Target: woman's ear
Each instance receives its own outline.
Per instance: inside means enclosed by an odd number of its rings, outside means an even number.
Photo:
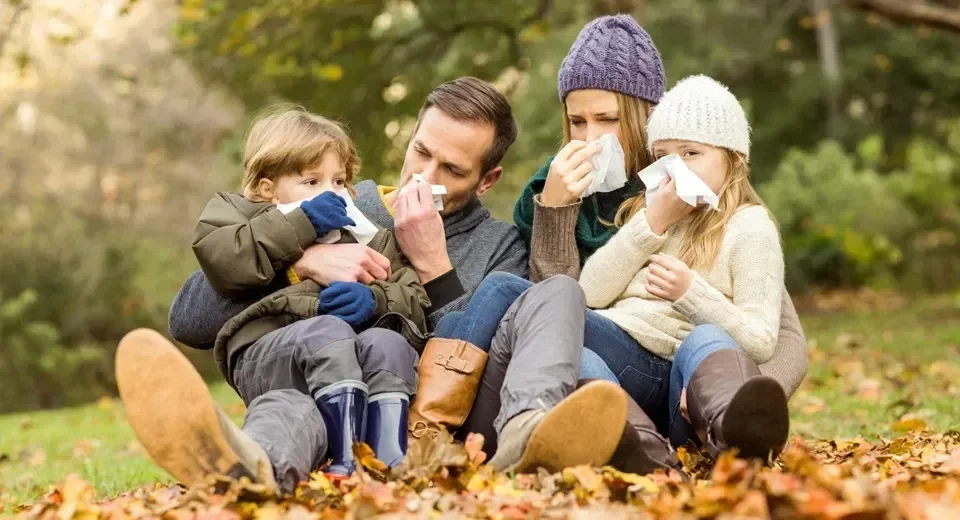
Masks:
[[[257,191],[259,196],[266,201],[273,202],[276,197],[276,186],[273,181],[262,177],[257,184]]]

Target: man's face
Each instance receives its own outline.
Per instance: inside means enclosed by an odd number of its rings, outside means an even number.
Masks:
[[[489,124],[476,124],[457,121],[435,107],[431,107],[422,116],[418,128],[407,149],[401,174],[400,184],[401,188],[409,182],[413,174],[420,173],[428,183],[446,186],[447,193],[444,197],[444,209],[441,213],[446,216],[464,207],[473,196],[481,197],[500,179],[501,170],[499,166],[489,171],[483,171],[483,158],[492,145],[494,138],[494,126]]]

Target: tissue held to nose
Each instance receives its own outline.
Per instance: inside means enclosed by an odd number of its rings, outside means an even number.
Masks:
[[[444,207],[443,202],[443,197],[447,192],[446,187],[442,185],[430,185],[434,204],[438,212],[443,210]],[[413,181],[418,182],[426,182],[426,181],[421,174],[413,174],[412,177]]]
[[[593,181],[583,192],[582,197],[586,197],[596,193],[605,193],[617,190],[624,186],[627,181],[624,150],[614,134],[608,133],[602,135],[598,140],[601,150],[589,158],[591,164]]]
[[[695,207],[701,204],[706,204],[715,210],[719,209],[719,198],[701,178],[689,168],[680,156],[676,154],[670,154],[661,158],[640,172],[639,176],[646,188],[647,205],[655,198],[663,180],[668,177],[674,180],[678,197],[688,204]]]

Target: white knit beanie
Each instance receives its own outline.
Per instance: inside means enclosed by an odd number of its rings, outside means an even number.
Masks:
[[[671,139],[692,141],[729,149],[749,156],[750,140],[750,128],[744,111],[737,99],[726,86],[707,76],[697,75],[683,79],[665,94],[654,110],[648,122],[648,149],[652,152],[653,145],[657,142]]]

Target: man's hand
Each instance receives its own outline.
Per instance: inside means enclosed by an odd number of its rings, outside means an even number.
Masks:
[[[434,205],[430,185],[423,182],[409,182],[398,193],[395,204],[395,232],[400,248],[413,266],[419,277],[422,285],[453,269],[446,248],[445,232],[442,219]]]
[[[300,279],[310,279],[323,286],[328,286],[335,282],[359,282],[366,285],[376,280],[387,280],[391,274],[389,260],[381,254],[362,244],[317,244],[306,248],[303,255],[293,266],[294,270]]]

